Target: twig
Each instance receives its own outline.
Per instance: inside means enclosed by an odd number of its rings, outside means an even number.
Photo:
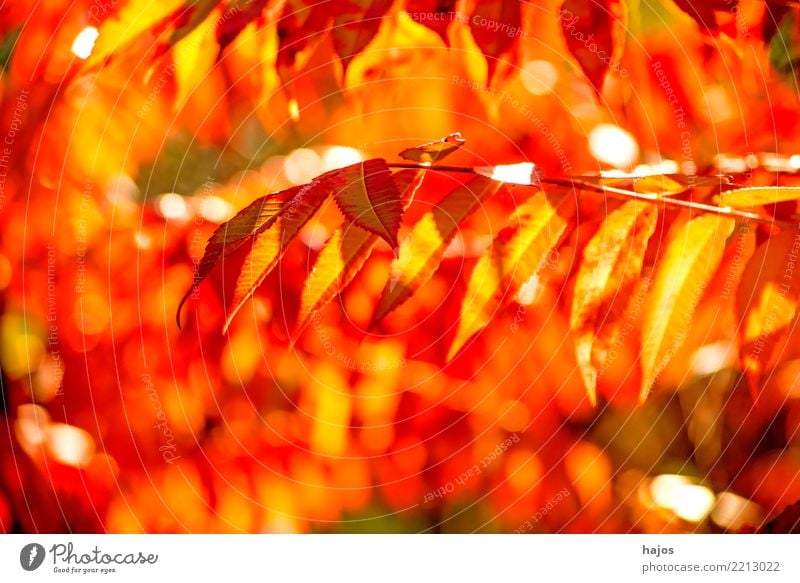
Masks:
[[[652,194],[641,193],[625,189],[586,182],[579,179],[564,177],[565,178],[539,176],[528,185],[535,186],[541,183],[599,193],[623,200],[638,200],[649,203],[679,209],[689,209],[704,213],[709,213],[725,216],[744,221],[780,227],[789,230],[800,230],[800,223],[791,222],[767,218],[752,212],[736,209],[711,205],[694,201]],[[466,173],[480,175],[474,168],[467,167],[440,165],[433,165],[429,166],[410,163],[389,163],[389,168],[417,169],[453,173]]]

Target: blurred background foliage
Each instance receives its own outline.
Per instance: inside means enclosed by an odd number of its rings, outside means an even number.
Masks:
[[[584,217],[528,301],[499,316],[466,351],[445,367],[443,333],[454,326],[467,272],[515,201],[501,195],[468,221],[454,242],[440,272],[373,334],[364,331],[389,272],[391,252],[382,246],[335,304],[290,348],[287,335],[312,258],[341,217],[327,205],[224,336],[222,330],[228,267],[199,289],[182,332],[175,327],[174,312],[213,228],[255,198],[370,156],[395,159],[398,151],[458,130],[469,140],[452,163],[481,165],[531,160],[551,174],[620,170],[698,171],[744,163],[751,152],[800,152],[796,81],[774,72],[769,63],[786,63],[774,40],[793,46],[791,24],[768,45],[741,32],[762,27],[763,3],[742,1],[740,15],[719,14],[730,34],[708,35],[670,2],[631,2],[626,47],[618,62],[631,76],[608,75],[601,100],[568,55],[556,17],[560,3],[547,0],[523,5],[524,34],[490,83],[485,60],[466,25],[454,22],[448,32],[449,49],[437,33],[409,18],[400,2],[390,8],[369,46],[344,69],[325,35],[304,50],[289,73],[276,67],[280,3],[262,2],[259,13],[223,48],[215,29],[228,23],[226,3],[211,3],[205,20],[173,43],[164,43],[163,24],[184,5],[178,0],[57,0],[0,3],[0,155],[0,274],[2,397],[0,444],[0,530],[15,532],[720,532],[758,526],[800,498],[800,395],[797,360],[788,362],[755,405],[740,379],[723,280],[712,282],[686,343],[645,405],[639,406],[635,342],[623,342],[598,381],[600,406],[591,408],[576,368],[562,291],[579,242],[591,237],[607,206],[598,196],[582,202]],[[409,215],[422,212],[459,178],[430,175]],[[668,86],[685,114],[689,137],[678,131]],[[754,182],[770,183],[769,170],[751,172]],[[631,313],[630,336],[638,334],[638,314]]]

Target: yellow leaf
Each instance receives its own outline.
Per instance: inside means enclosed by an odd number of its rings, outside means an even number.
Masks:
[[[398,257],[392,264],[392,274],[384,289],[373,319],[373,323],[379,321],[413,295],[419,287],[429,280],[438,267],[448,246],[455,234],[460,223],[478,208],[482,201],[496,192],[500,186],[498,182],[479,176],[450,192],[439,202],[434,210],[427,213],[415,224],[412,230],[401,244]]]
[[[716,215],[705,215],[689,221],[678,229],[667,245],[663,256],[657,267],[655,279],[645,303],[642,336],[643,345],[641,354],[642,378],[640,401],[644,401],[656,379],[683,343],[688,333],[693,315],[705,288],[719,265],[727,239],[733,231],[735,224],[734,220]]]
[[[596,404],[596,390],[597,372],[593,362],[593,349],[601,327],[615,325],[614,315],[610,313],[611,306],[622,295],[626,304],[633,286],[639,278],[648,241],[656,227],[657,207],[644,202],[632,201],[611,212],[584,250],[583,257],[576,280],[571,311],[571,328],[574,334],[577,360],[592,405]]]
[[[307,324],[311,315],[321,309],[353,280],[370,254],[378,240],[378,236],[354,224],[350,223],[338,228],[324,246],[317,258],[303,289],[296,333],[300,332]],[[392,176],[407,205],[421,183],[424,171],[402,170]]]
[[[739,325],[742,365],[754,395],[757,381],[761,373],[773,367],[779,355],[775,347],[789,327],[797,312],[798,296],[800,292],[800,270],[795,274],[800,258],[800,233],[782,232],[764,241],[755,252],[745,268],[736,298],[736,309]]]
[[[512,300],[523,285],[540,272],[546,261],[549,253],[557,246],[567,227],[567,222],[558,212],[563,199],[553,199],[546,193],[540,192],[517,208],[510,218],[509,225],[500,231],[489,250],[478,262],[471,275],[463,302],[457,332],[448,354],[448,360],[452,359],[469,339],[486,325],[502,305]]]
[[[800,199],[800,187],[755,187],[732,190],[721,193],[720,198],[720,205],[732,208],[750,207],[777,203],[787,201],[791,201]]]

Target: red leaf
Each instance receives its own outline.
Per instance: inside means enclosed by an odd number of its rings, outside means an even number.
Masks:
[[[253,21],[259,18],[270,0],[251,0],[246,6],[239,8],[228,7],[220,20],[216,30],[216,37],[221,50],[228,45],[235,40],[240,33],[245,28]]]
[[[474,12],[470,20],[470,26],[474,40],[486,58],[488,69],[487,78],[490,82],[493,77],[499,58],[510,49],[521,35],[521,15],[520,2],[513,0],[477,0]]]
[[[296,63],[298,54],[318,41],[324,31],[328,30],[331,18],[331,13],[328,0],[319,1],[311,0],[288,0],[285,5],[280,19],[277,26],[277,31],[279,43],[276,59],[276,68],[283,79],[291,78],[297,67]]]
[[[738,8],[738,0],[704,0],[700,1],[692,0],[673,0],[676,5],[685,13],[693,18],[700,25],[702,32],[714,34],[719,33],[719,26],[716,19],[715,11],[728,12],[732,12]]]
[[[614,29],[618,18],[623,17],[619,0],[565,0],[561,9],[560,18],[562,30],[567,47],[598,94],[602,91],[603,82],[610,66],[617,60]]]
[[[221,257],[229,255],[242,246],[248,238],[270,228],[284,208],[286,202],[292,200],[305,186],[297,186],[286,190],[259,198],[243,209],[228,221],[220,225],[209,238],[202,258],[194,274],[192,287],[185,294],[179,304],[176,315],[178,327],[181,328],[180,317],[184,304],[216,265]]]
[[[341,59],[345,71],[353,58],[363,51],[376,35],[380,27],[383,17],[391,6],[393,0],[351,0],[342,3],[343,8],[334,20],[332,34],[334,48]]]
[[[339,178],[342,185],[334,194],[335,201],[346,218],[362,228],[375,234],[383,239],[394,249],[398,248],[397,236],[403,213],[401,195],[396,186],[386,161],[382,159],[372,159],[334,171],[323,176],[333,175]]]

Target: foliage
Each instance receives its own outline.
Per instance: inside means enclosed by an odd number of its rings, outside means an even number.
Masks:
[[[0,5],[0,358],[3,397],[0,409],[0,530],[19,532],[352,532],[715,532],[796,530],[800,480],[796,270],[800,135],[796,71],[798,7],[795,2],[484,1],[136,0],[56,1]]]

